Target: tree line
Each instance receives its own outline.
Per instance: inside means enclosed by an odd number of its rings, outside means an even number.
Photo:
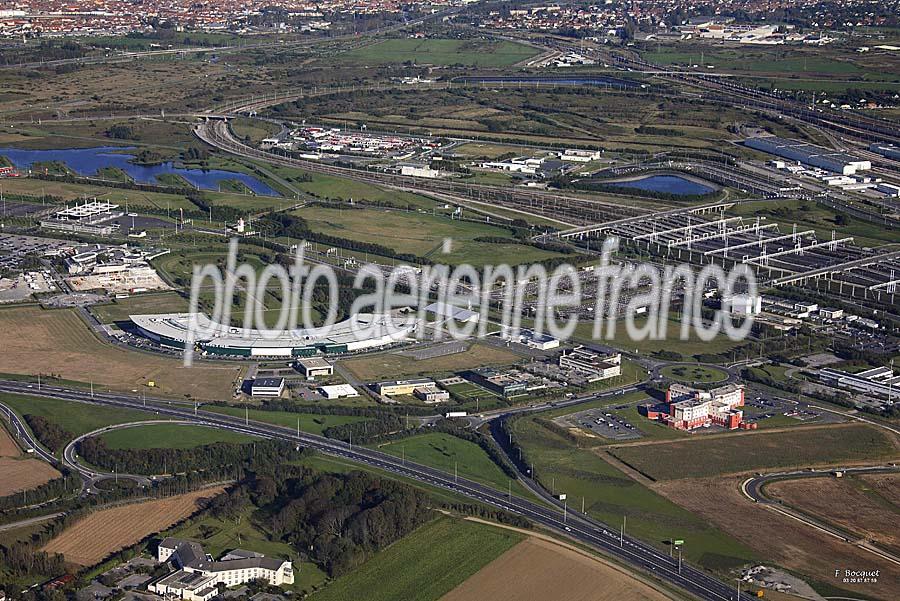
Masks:
[[[116,470],[123,473],[146,474],[167,474],[199,472],[227,466],[256,465],[254,466],[271,465],[296,459],[299,453],[293,446],[283,442],[263,440],[258,442],[238,443],[219,442],[185,449],[161,448],[139,449],[111,449],[101,437],[89,437],[80,441],[77,446],[78,453],[87,462],[110,471]]]

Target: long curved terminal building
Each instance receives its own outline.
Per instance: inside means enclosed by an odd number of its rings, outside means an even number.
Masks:
[[[221,324],[214,324],[202,313],[197,316],[201,330],[193,341],[199,350],[210,354],[255,357],[295,357],[310,356],[319,353],[336,354],[384,347],[408,339],[416,331],[415,316],[394,317],[386,314],[360,313],[334,325],[326,331],[301,329],[286,330],[277,334],[265,336],[260,330],[232,327]],[[129,317],[141,334],[165,346],[184,348],[189,337],[189,326],[192,313],[133,315]]]

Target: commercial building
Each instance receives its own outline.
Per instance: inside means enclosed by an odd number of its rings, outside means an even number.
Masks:
[[[281,397],[285,389],[285,378],[255,378],[251,386],[251,394],[255,397]]]
[[[594,382],[621,375],[621,353],[597,351],[583,346],[578,346],[561,354],[558,360],[558,364],[561,369],[571,370],[583,376],[589,382]]]
[[[450,395],[448,391],[442,390],[432,383],[433,384],[420,386],[414,388],[413,393],[414,396],[425,403],[430,404],[450,401]]]
[[[207,601],[218,595],[217,584],[223,584],[227,587],[237,586],[255,580],[263,580],[273,586],[289,585],[294,583],[293,565],[291,561],[266,557],[259,553],[238,549],[229,552],[218,561],[213,560],[198,543],[181,539],[167,537],[158,545],[157,556],[158,562],[170,562],[177,570],[149,585],[148,590],[163,596],[191,601]]]
[[[853,175],[859,171],[871,169],[871,162],[847,153],[828,149],[824,147],[796,140],[782,138],[773,136],[747,138],[743,143],[748,147],[825,170],[844,175]]]
[[[497,394],[505,398],[520,396],[528,395],[528,381],[523,378],[517,378],[509,374],[500,372],[488,367],[483,367],[468,371],[464,374],[466,378],[472,382],[481,386],[492,392]]]
[[[743,422],[743,411],[737,408],[744,406],[744,385],[730,384],[708,390],[697,389],[683,384],[672,383],[666,393],[665,410],[655,409],[649,406],[640,407],[642,411],[649,419],[656,419],[676,429],[689,430],[716,425],[729,429],[755,429],[755,424]]]
[[[823,319],[837,320],[844,317],[844,310],[839,308],[822,307],[819,311],[819,316]]]
[[[431,386],[435,386],[435,382],[427,378],[412,379],[378,382],[375,386],[377,392],[382,395],[387,396],[391,396],[408,395],[412,394],[417,387]]]
[[[545,334],[539,334],[531,330],[522,330],[513,340],[536,350],[551,350],[560,346],[560,341],[552,336]]]
[[[348,384],[341,384],[339,385],[335,385],[323,386],[319,388],[320,393],[327,399],[332,400],[347,398],[359,397],[360,396],[357,390],[352,386]]]
[[[589,162],[602,158],[602,151],[571,149],[567,149],[559,154],[560,160],[574,162]]]
[[[297,360],[295,364],[297,369],[307,378],[310,379],[321,376],[331,376],[334,372],[332,364],[320,357],[305,357]]]
[[[359,313],[326,329],[299,329],[281,331],[275,336],[268,332],[247,328],[239,328],[213,322],[201,312],[197,317],[198,332],[193,341],[200,351],[209,354],[252,357],[309,357],[319,353],[336,354],[383,347],[403,341],[415,331],[415,317],[396,318],[389,314]],[[141,334],[165,346],[184,348],[188,340],[192,314],[188,313],[132,315],[129,317]]]

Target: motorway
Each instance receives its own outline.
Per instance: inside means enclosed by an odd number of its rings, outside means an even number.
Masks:
[[[195,411],[170,402],[155,400],[151,401],[120,393],[90,393],[86,391],[61,387],[44,386],[39,390],[32,384],[15,381],[0,380],[0,392],[39,396],[89,404],[147,411],[184,421],[269,439],[282,440],[314,449],[326,454],[356,462],[462,495],[471,499],[524,517],[541,526],[556,531],[685,591],[695,598],[711,601],[734,601],[752,599],[749,595],[737,593],[731,586],[676,558],[670,558],[658,549],[631,537],[590,517],[559,506],[559,501],[552,499],[553,507],[512,496],[484,485],[371,449],[278,426],[204,411]],[[525,481],[526,485],[546,499],[548,493],[542,492],[534,482]],[[48,453],[41,451],[41,456],[49,461],[57,461]],[[37,452],[40,447],[26,434],[26,438]]]

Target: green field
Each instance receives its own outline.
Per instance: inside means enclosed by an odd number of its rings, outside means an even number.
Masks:
[[[107,324],[128,319],[129,315],[138,314],[149,314],[188,311],[188,300],[173,292],[159,292],[135,295],[125,299],[117,299],[110,304],[102,305],[95,305],[90,308],[91,312],[103,323]]]
[[[241,444],[251,442],[256,438],[236,433],[199,426],[180,424],[150,424],[136,427],[113,430],[100,436],[110,449],[142,449],[159,448],[188,449],[215,443],[234,443]]]
[[[339,578],[311,597],[312,601],[345,601],[363,598],[367,601],[435,601],[463,582],[485,565],[512,547],[523,538],[517,533],[485,525],[445,517],[441,517],[417,530],[412,534],[377,554],[351,573]]]
[[[366,417],[333,415],[322,415],[277,411],[271,411],[255,409],[249,409],[249,419],[287,427],[296,430],[299,421],[301,431],[313,434],[321,435],[326,428],[344,424],[365,421]],[[238,407],[210,406],[203,406],[206,411],[240,417],[245,417],[245,409]]]
[[[450,434],[434,432],[415,436],[377,446],[378,450],[418,463],[439,469],[447,473],[456,473],[461,477],[487,484],[498,490],[509,490],[510,479],[477,444],[461,439]],[[517,481],[512,481],[512,492],[518,496],[531,497]]]
[[[712,383],[727,380],[728,376],[727,372],[721,369],[704,365],[689,366],[685,365],[674,365],[663,368],[660,373],[665,377],[676,381],[688,383]]]
[[[365,209],[339,209],[319,207],[307,207],[294,212],[308,221],[311,229],[317,232],[363,242],[376,242],[401,253],[409,253],[452,264],[467,262],[476,265],[506,263],[517,264],[534,262],[560,255],[515,242],[511,237],[508,230],[488,224],[456,220],[427,213]],[[480,237],[510,237],[509,244],[476,241]],[[447,237],[452,240],[451,253],[442,254],[442,243]]]
[[[644,473],[658,480],[705,477],[746,471],[779,468],[801,468],[809,466],[896,457],[898,452],[882,432],[868,425],[853,424],[845,426],[813,428],[797,428],[790,431],[723,435],[710,438],[699,436],[690,440],[652,445],[622,446],[611,450],[615,456]]]
[[[8,394],[0,394],[0,400],[12,408],[21,415],[28,414],[41,416],[60,426],[72,434],[77,436],[109,425],[139,421],[143,421],[157,418],[154,413],[140,411],[98,406],[85,403],[72,402],[48,398],[24,396]]]
[[[596,448],[576,448],[571,441],[549,430],[535,421],[539,417],[549,418],[569,413],[572,409],[561,409],[519,419],[513,422],[514,436],[525,451],[527,460],[533,463],[537,478],[543,486],[553,493],[567,493],[570,508],[580,510],[583,498],[587,514],[615,527],[622,524],[623,516],[627,516],[627,532],[666,550],[665,542],[674,536],[691,541],[684,548],[685,557],[711,569],[728,569],[752,560],[752,552],[745,546],[705,521],[633,480],[599,456],[605,446],[598,442]],[[580,406],[579,410],[597,406],[634,402],[646,397],[642,394],[634,393],[596,403]],[[629,416],[633,424],[641,426],[640,420]]]
[[[403,208],[410,206],[430,211],[438,205],[429,198],[408,192],[384,189],[370,184],[340,177],[310,172],[290,167],[266,164],[266,168],[300,190],[322,199],[340,200],[347,201],[351,200],[376,202],[382,205]]]
[[[509,66],[527,59],[538,54],[535,49],[521,44],[505,41],[439,39],[407,39],[386,40],[352,50],[341,55],[344,60],[359,64],[374,65],[404,63],[408,61],[418,64],[453,65],[459,64],[471,66],[490,67]]]

